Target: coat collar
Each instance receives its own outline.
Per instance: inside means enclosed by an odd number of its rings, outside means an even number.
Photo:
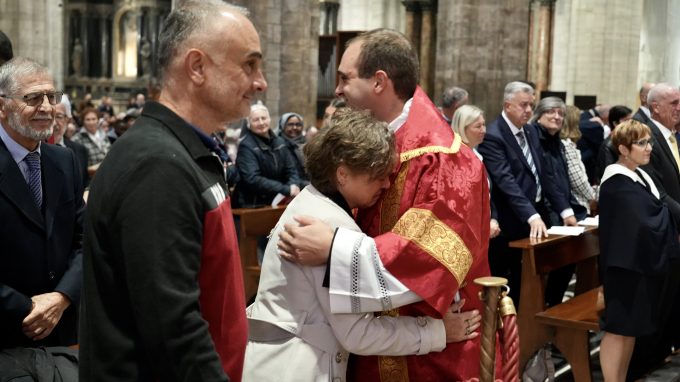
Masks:
[[[145,104],[141,117],[145,117],[157,120],[167,127],[185,147],[190,154],[195,159],[207,156],[211,156],[212,152],[203,144],[198,136],[193,130],[191,126],[182,118],[163,104],[154,101],[150,101]]]

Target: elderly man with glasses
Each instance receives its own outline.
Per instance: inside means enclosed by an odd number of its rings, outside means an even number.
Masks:
[[[77,343],[77,317],[82,275],[81,244],[82,233],[81,218],[84,210],[83,191],[76,158],[71,150],[42,142],[52,135],[56,112],[55,105],[61,101],[62,93],[55,89],[53,78],[45,67],[31,60],[17,57],[0,66],[0,211],[4,224],[0,224],[0,240],[2,247],[0,254],[0,349],[48,346],[65,346]],[[7,371],[1,364],[0,370]]]

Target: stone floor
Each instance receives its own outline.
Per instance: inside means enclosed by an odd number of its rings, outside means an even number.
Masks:
[[[640,381],[651,382],[680,382],[680,352],[676,352],[665,364],[652,372]],[[590,342],[591,354],[591,366],[593,382],[602,382],[604,381],[600,367],[599,356],[599,345],[601,338],[601,334],[593,335]],[[557,352],[553,350],[553,361],[555,365],[556,382],[572,382],[574,379],[569,366],[564,358]],[[571,282],[568,289],[565,294],[565,300],[573,297],[573,291],[575,284],[575,277]]]
[[[669,361],[661,367],[655,370],[639,381],[650,382],[680,382],[680,352],[669,358]],[[569,367],[559,355],[555,355],[554,359],[556,366],[556,382],[572,382],[574,380]],[[593,382],[603,382],[604,380],[600,367],[599,360],[599,345],[597,351],[591,357],[591,363]]]

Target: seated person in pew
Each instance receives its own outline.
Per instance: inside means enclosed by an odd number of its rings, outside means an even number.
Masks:
[[[360,354],[402,355],[421,354],[443,350],[448,343],[477,337],[481,318],[478,311],[452,313],[463,305],[464,299],[453,305],[443,319],[428,317],[375,317],[371,314],[332,314],[330,307],[330,298],[327,287],[328,277],[325,266],[308,267],[283,260],[277,252],[277,244],[285,223],[293,222],[293,216],[302,214],[313,216],[335,227],[342,227],[360,232],[352,213],[352,209],[369,207],[375,203],[390,183],[389,178],[397,160],[394,138],[385,123],[377,121],[367,113],[347,109],[336,113],[327,128],[323,129],[303,148],[311,183],[291,202],[272,232],[265,254],[258,292],[254,303],[247,310],[250,331],[245,362],[244,381],[292,380],[301,381],[319,381],[345,377],[349,352]],[[357,250],[362,246],[370,245],[364,234],[354,245]]]
[[[605,309],[600,326],[605,333],[601,342],[600,359],[605,381],[625,381],[636,337],[651,335],[664,325],[660,318],[669,316],[663,312],[668,303],[660,300],[663,290],[679,280],[671,280],[669,271],[671,262],[677,261],[680,256],[676,226],[665,203],[660,200],[659,191],[648,174],[638,167],[649,163],[652,150],[651,130],[645,125],[632,119],[619,125],[613,132],[611,141],[620,159],[605,169],[601,182],[599,205],[600,268],[604,289]]]

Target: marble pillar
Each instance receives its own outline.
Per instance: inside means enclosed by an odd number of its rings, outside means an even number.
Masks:
[[[416,0],[403,0],[402,2],[405,8],[405,29],[404,33],[406,36],[412,43],[417,52],[420,53],[421,36],[422,26],[422,15],[420,7],[420,2]]]
[[[537,92],[549,89],[550,69],[550,62],[552,46],[552,30],[553,8],[555,0],[540,0],[532,2],[531,11],[529,53],[528,80],[535,84]]]
[[[269,109],[273,128],[275,127],[281,114],[287,112],[297,112],[305,118],[305,127],[315,123],[317,94],[318,72],[319,11],[319,0],[288,0],[283,2],[238,0],[233,2],[250,10],[252,20],[259,34],[264,57],[264,74],[268,84],[268,89],[260,98]]]

